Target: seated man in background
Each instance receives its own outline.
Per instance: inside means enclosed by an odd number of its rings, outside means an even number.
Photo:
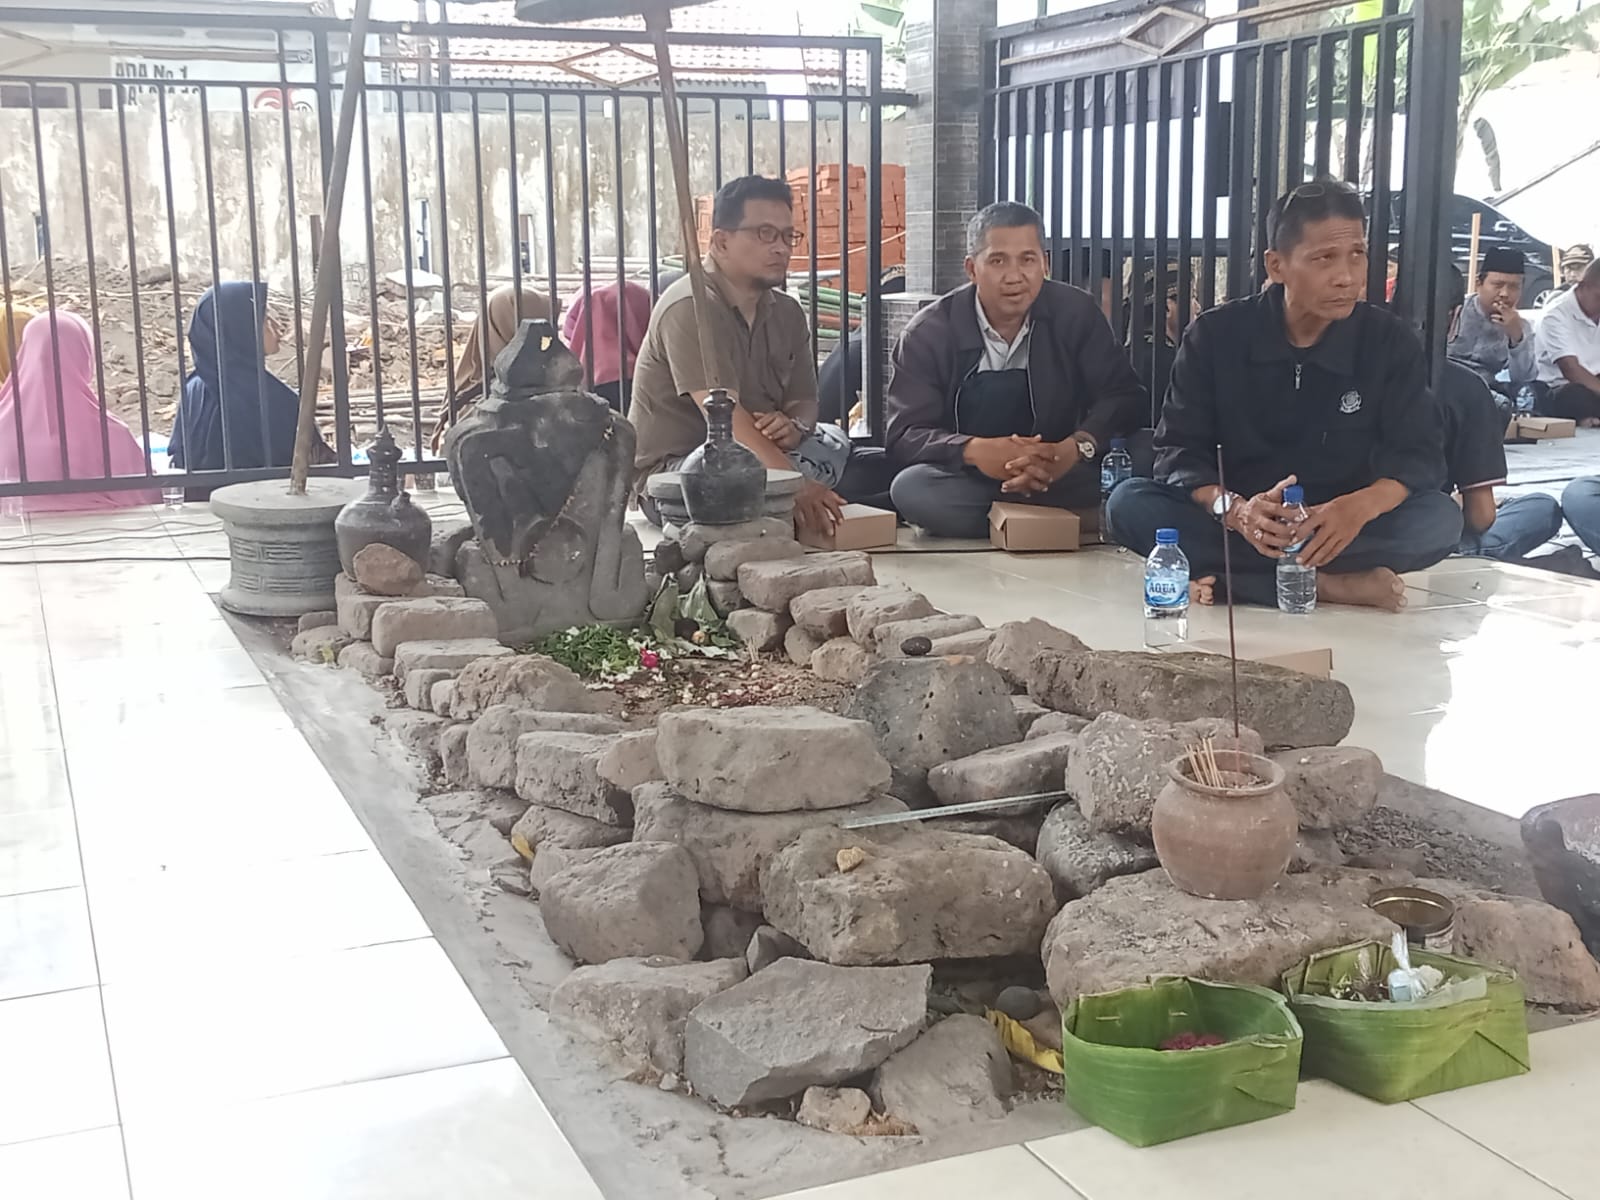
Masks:
[[[886,447],[891,464],[898,468],[890,493],[901,516],[937,536],[986,538],[990,506],[1000,500],[1036,502],[1066,508],[1094,507],[1099,501],[1098,459],[1114,436],[1124,436],[1143,423],[1149,410],[1146,394],[1094,298],[1080,289],[1048,279],[1042,219],[1025,205],[1002,201],[986,208],[969,223],[966,270],[970,283],[923,309],[909,323],[896,346],[886,400]]]
[[[1589,264],[1576,285],[1543,311],[1540,322],[1537,355],[1539,380],[1550,388],[1538,405],[1541,415],[1573,419],[1586,428],[1600,426],[1600,259]]]
[[[1437,390],[1442,408],[1446,470],[1445,493],[1459,496],[1464,519],[1458,554],[1510,561],[1519,559],[1556,536],[1562,524],[1562,509],[1555,499],[1538,493],[1516,496],[1496,505],[1495,487],[1506,483],[1507,469],[1504,441],[1506,420],[1481,374],[1452,359],[1447,361]],[[1467,298],[1463,273],[1446,263],[1441,284],[1443,307],[1452,335],[1477,297]]]
[[[1448,359],[1473,371],[1494,391],[1513,398],[1521,385],[1532,382],[1536,378],[1535,338],[1518,313],[1526,267],[1523,253],[1509,247],[1495,247],[1486,251],[1482,258],[1475,292],[1466,300],[1446,347]],[[1510,383],[1499,381],[1498,374],[1506,370]]]
[[[583,287],[569,299],[561,328],[561,338],[591,374],[593,392],[605,398],[615,412],[627,413],[630,404],[632,380],[636,359],[648,327],[652,304],[649,289],[631,281],[613,281],[591,292]],[[619,327],[619,290],[623,317]]]
[[[796,502],[796,520],[802,527],[827,531],[837,523],[844,497],[882,490],[846,477],[852,454],[851,441],[837,426],[817,425],[817,376],[806,317],[798,301],[782,292],[792,251],[802,236],[794,227],[791,188],[782,180],[753,176],[728,182],[715,194],[712,231],[706,262],[706,288],[717,364],[704,364],[688,276],[676,281],[659,297],[635,366],[630,417],[638,432],[634,490],[640,492],[648,475],[673,470],[706,436],[703,406],[714,383],[727,389],[734,398],[733,436],[772,469],[801,471],[806,477]],[[644,497],[640,505],[653,522],[658,515]]]
[[[1230,538],[1235,601],[1275,604],[1274,569],[1285,548],[1304,542],[1299,561],[1316,568],[1319,600],[1398,610],[1406,603],[1399,573],[1426,568],[1456,550],[1462,527],[1461,511],[1444,493],[1443,429],[1438,404],[1427,389],[1422,348],[1404,321],[1381,306],[1361,301],[1368,267],[1363,203],[1358,190],[1330,178],[1302,185],[1277,200],[1268,216],[1266,266],[1272,284],[1261,293],[1202,313],[1188,329],[1179,349],[1156,437],[1156,480],[1127,480],[1109,497],[1108,520],[1116,541],[1143,554],[1150,552],[1157,528],[1174,527],[1191,565],[1194,597],[1210,604],[1218,594],[1225,536]],[[1282,488],[1297,481],[1303,487],[1311,517],[1299,529],[1286,523]],[[1229,491],[1219,480],[1219,449]]]

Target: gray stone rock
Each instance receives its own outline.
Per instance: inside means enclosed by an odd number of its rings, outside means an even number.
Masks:
[[[451,640],[402,642],[394,651],[394,674],[402,680],[411,670],[429,668],[459,671],[482,658],[510,656],[515,652],[489,638],[464,638]]]
[[[302,614],[299,618],[297,624],[297,633],[303,633],[315,628],[338,625],[338,615],[336,611],[315,611]]]
[[[1014,985],[1001,990],[994,1000],[993,1009],[1020,1022],[1025,1022],[1036,1017],[1043,1007],[1043,1002],[1039,993],[1032,988]]]
[[[1078,746],[1069,759],[1066,778],[1067,788],[1094,830],[1148,838],[1156,799],[1168,780],[1167,765],[1204,737],[1212,736],[1220,749],[1232,743],[1232,722],[1215,717],[1178,724],[1161,720],[1139,720],[1108,711],[1095,719],[1078,736]],[[1241,730],[1242,747],[1253,754],[1261,752],[1261,741],[1252,729]]]
[[[803,1094],[795,1119],[799,1124],[826,1132],[848,1135],[858,1134],[872,1116],[872,1100],[865,1092],[855,1088],[837,1088],[809,1087]]]
[[[456,580],[446,575],[428,574],[425,578],[421,594],[441,597],[464,598],[466,594],[464,587]]]
[[[936,611],[924,595],[902,586],[888,586],[862,592],[848,604],[846,611],[848,634],[866,649],[876,648],[875,633],[880,625],[903,622],[935,615]]]
[[[466,846],[476,835],[472,828],[479,826],[486,828],[497,840],[493,847],[494,857],[499,857],[509,850],[508,837],[527,809],[527,803],[511,793],[496,789],[466,788],[454,791],[434,793],[423,798],[421,802],[441,832],[459,845]]]
[[[1014,847],[1031,856],[1035,853],[1041,826],[1046,814],[1044,805],[1032,805],[992,814],[977,814],[944,818],[929,818],[920,822],[920,827],[929,831],[975,835],[997,839]]]
[[[452,707],[455,687],[454,676],[450,675],[443,679],[435,682],[430,689],[428,706],[433,712],[443,716],[452,716]]]
[[[900,595],[905,589],[899,585],[845,585],[818,588],[796,596],[788,608],[796,626],[812,636],[820,643],[829,639],[849,636],[847,611],[851,602],[861,596],[882,592]]]
[[[809,666],[813,654],[823,644],[822,640],[797,625],[787,630],[784,636],[784,649],[792,663],[802,666]]]
[[[663,956],[693,960],[703,943],[697,878],[692,860],[681,847],[654,843],[628,843],[597,851],[546,880],[540,891],[540,910],[552,940],[571,957],[585,963],[603,963],[617,958]]]
[[[510,704],[516,708],[571,713],[596,712],[595,694],[588,690],[579,676],[563,665],[544,655],[527,654],[501,657],[478,662],[463,670],[458,679],[455,715],[462,719],[473,719],[495,705]]]
[[[390,601],[379,608],[372,619],[371,640],[381,655],[393,656],[401,643],[414,641],[441,641],[461,639],[497,639],[497,629],[494,614],[482,601],[469,598],[423,597]]]
[[[405,710],[395,710],[384,715],[385,728],[407,752],[420,759],[431,769],[438,766],[440,758],[439,743],[443,730],[449,726],[448,720],[435,714]]]
[[[1541,893],[1548,902],[1566,912],[1575,921],[1590,952],[1600,958],[1600,794],[1586,794],[1531,808],[1521,821],[1520,830]]]
[[[1339,845],[1334,830],[1300,828],[1288,868],[1288,872],[1299,873],[1323,867],[1343,867],[1348,860]]]
[[[356,640],[337,625],[321,625],[296,634],[291,643],[291,652],[294,657],[315,663],[331,665],[337,663],[340,654]]]
[[[1006,1116],[1005,1100],[1016,1088],[1011,1062],[995,1028],[980,1016],[956,1015],[939,1022],[882,1064],[871,1084],[871,1096],[881,1113],[907,1122],[927,1137],[982,1121],[998,1121]]]
[[[506,860],[491,867],[489,873],[491,882],[503,890],[521,896],[530,897],[535,894],[531,884],[529,864],[519,858]]]
[[[795,597],[815,589],[848,585],[865,586],[873,584],[875,579],[870,557],[863,552],[831,552],[806,555],[800,559],[745,563],[739,568],[738,579],[742,592],[751,604],[775,612],[787,611],[790,603]]]
[[[1033,699],[1051,708],[1093,718],[1103,712],[1118,712],[1132,717],[1182,722],[1204,717],[1230,717],[1233,709],[1229,657],[1202,653],[1157,653],[1090,651],[1081,653],[1045,653],[1037,656],[1027,689]],[[1347,735],[1354,718],[1354,704],[1348,687],[1340,682],[1250,660],[1238,660],[1240,721],[1258,732],[1269,749],[1336,745]]]
[[[737,958],[743,962],[751,940],[762,923],[761,915],[721,904],[702,905],[702,924],[705,936],[702,954],[706,959]]]
[[[785,615],[756,608],[738,609],[727,616],[728,629],[748,648],[763,653],[775,651],[781,648],[790,623]]]
[[[930,651],[930,657],[968,656],[984,660],[993,641],[994,630],[978,628],[967,632],[935,638]]]
[[[928,784],[940,804],[953,804],[1062,790],[1069,756],[1077,744],[1077,734],[1060,734],[997,747],[939,765],[928,771]]]
[[[470,522],[463,521],[447,525],[435,526],[432,533],[426,567],[429,574],[453,578],[456,570],[456,557],[460,548],[475,535]]]
[[[1047,710],[1024,695],[1012,695],[1012,703],[1022,725],[1025,740],[1030,739],[1033,726],[1041,719],[1051,714]],[[1078,730],[1065,730],[1060,732],[1076,733]]]
[[[809,952],[794,939],[769,925],[760,925],[751,937],[746,952],[746,962],[750,975],[763,970],[784,958],[810,958]]]
[[[610,747],[614,735],[541,731],[522,734],[517,740],[515,791],[526,800],[551,806],[601,822],[624,827],[633,824],[633,806],[630,794],[611,785],[598,774],[599,760]]]
[[[1087,650],[1088,646],[1075,636],[1038,618],[1002,624],[997,628],[987,653],[987,662],[998,670],[1010,687],[1019,692],[1026,691],[1035,660],[1044,652],[1073,653]]]
[[[455,724],[448,727],[440,733],[439,748],[442,772],[447,782],[454,787],[466,787],[470,781],[467,744],[471,726],[463,724]]]
[[[871,732],[864,724],[807,706],[784,707],[752,706],[726,709],[701,708],[667,711],[659,717],[657,751],[663,776],[681,796],[716,807],[745,812],[778,812],[839,807],[858,803],[889,783],[889,767],[874,747]]]
[[[403,695],[408,706],[419,711],[432,712],[432,689],[435,684],[452,679],[454,674],[447,670],[429,668],[413,670],[405,676],[403,686]]]
[[[577,968],[552,991],[550,1003],[551,1017],[570,1025],[596,1041],[610,1044],[631,1064],[677,1075],[683,1071],[683,1025],[689,1013],[710,997],[744,980],[746,972],[740,959],[697,963],[665,958],[617,958],[602,964]]]
[[[707,593],[714,610],[725,619],[738,610],[743,603],[743,597],[736,582],[710,580],[707,585]]]
[[[919,830],[873,830],[874,840],[838,828],[808,830],[768,860],[761,873],[764,911],[769,923],[801,942],[816,958],[840,965],[879,965],[1034,953],[1056,908],[1052,880],[1030,856],[997,839]],[[839,851],[853,848],[865,852],[866,859],[848,872],[839,869]]]
[[[786,959],[703,1002],[689,1014],[685,1027],[685,1073],[695,1092],[726,1108],[792,1097],[813,1086],[832,1086],[867,1072],[917,1037],[924,1025],[931,968],[924,966],[884,968],[843,968],[797,959]]]
[[[1356,824],[1375,807],[1384,772],[1380,758],[1372,751],[1354,747],[1336,747],[1330,746],[1280,752],[1272,756],[1285,772],[1284,791],[1295,806],[1303,829],[1332,830]]]
[[[538,899],[549,880],[570,867],[585,860],[604,847],[579,848],[563,846],[549,841],[536,849],[529,871],[529,886],[531,895]]]
[[[691,593],[704,577],[703,567],[697,562],[690,562],[675,573],[675,581],[681,594]]]
[[[769,536],[754,539],[720,541],[708,547],[704,557],[705,570],[711,579],[721,581],[736,581],[739,567],[747,562],[774,561],[799,558],[805,554],[804,547],[792,537],[778,537]]]
[[[379,655],[370,642],[359,641],[346,646],[338,655],[339,667],[355,671],[370,682],[374,682],[392,675],[394,664],[393,659]]]
[[[920,658],[878,660],[858,687],[845,712],[850,717],[866,721],[872,726],[880,751],[893,768],[893,792],[914,805],[933,803],[935,797],[927,782],[927,772],[938,764],[1022,740],[1021,724],[1009,701],[1009,690],[994,668],[972,660]]]
[[[619,789],[630,792],[644,783],[661,779],[661,772],[656,750],[657,730],[652,728],[624,733],[614,739],[600,758],[597,769],[601,778]]]
[[[976,632],[984,632],[981,621],[975,616],[938,613],[927,617],[882,622],[873,632],[873,641],[876,652],[885,657],[904,657],[903,643],[913,637],[924,637],[933,645],[948,637],[959,637]]]
[[[1051,810],[1040,829],[1035,856],[1054,882],[1058,900],[1064,902],[1086,896],[1114,877],[1141,873],[1154,869],[1159,863],[1153,847],[1121,835],[1094,831],[1075,803],[1068,801]]]
[[[636,841],[669,842],[683,846],[695,861],[703,899],[710,904],[727,904],[756,914],[762,911],[760,871],[766,861],[805,830],[833,824],[859,816],[905,812],[905,805],[888,797],[877,797],[846,808],[776,813],[747,813],[724,810],[687,800],[663,783],[649,783],[634,790],[634,837]]]
[[[355,582],[368,593],[394,597],[413,596],[424,582],[424,566],[400,550],[382,543],[371,543],[355,554],[352,564]]]
[[[856,686],[860,683],[875,660],[873,653],[849,637],[831,639],[816,650],[811,659],[810,667],[820,679]]]
[[[630,832],[625,828],[591,819],[542,803],[533,803],[528,805],[509,832],[512,837],[518,840],[537,856],[538,851],[549,846],[559,846],[566,849],[599,849],[621,844],[630,840]]]
[[[1083,898],[1066,904],[1048,928],[1042,950],[1051,994],[1062,1007],[1079,994],[1106,991],[1141,983],[1154,974],[1192,975],[1209,980],[1255,984],[1276,989],[1282,972],[1314,952],[1373,938],[1388,942],[1396,927],[1366,906],[1367,895],[1384,881],[1379,876],[1347,871],[1319,871],[1287,876],[1262,897],[1247,901],[1219,901],[1196,898],[1178,890],[1160,869],[1114,879]]]
[[[468,769],[475,783],[487,787],[514,788],[516,781],[517,741],[523,734],[537,732],[570,732],[590,734],[619,733],[624,726],[615,718],[593,713],[544,711],[497,704],[488,708],[472,724],[467,743]],[[457,680],[457,698],[461,694]],[[453,713],[460,713],[458,703]]]
[[[1044,715],[1034,718],[1029,725],[1024,740],[1053,736],[1059,734],[1079,734],[1090,724],[1089,719],[1073,714],[1046,711]],[[1018,696],[1013,699],[1020,702],[1033,703],[1025,697]],[[1019,706],[1019,714],[1023,711]]]
[[[699,563],[706,559],[712,547],[725,543],[744,543],[756,541],[794,542],[794,531],[792,522],[773,517],[762,517],[751,521],[726,525],[715,526],[690,523],[683,528],[677,540],[688,562]]]
[[[335,579],[335,608],[339,627],[354,638],[369,640],[373,618],[378,608],[390,601],[389,597],[373,595],[363,591],[341,572]]]

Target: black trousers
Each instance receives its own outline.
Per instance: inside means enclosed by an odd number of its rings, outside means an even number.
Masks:
[[[1330,573],[1349,573],[1386,567],[1400,574],[1428,568],[1454,553],[1461,539],[1462,510],[1442,492],[1413,494],[1399,506],[1369,523],[1336,560],[1321,569]],[[1214,575],[1221,584],[1224,567],[1222,526],[1207,512],[1194,503],[1187,488],[1136,478],[1119,485],[1110,497],[1107,516],[1112,537],[1123,546],[1146,556],[1155,545],[1155,531],[1162,527],[1178,529],[1180,545],[1190,562],[1192,578]],[[1238,534],[1228,533],[1235,602],[1276,606],[1275,560],[1263,556]]]
[[[1552,387],[1536,406],[1539,415],[1576,420],[1600,419],[1600,394],[1580,384],[1569,383]]]

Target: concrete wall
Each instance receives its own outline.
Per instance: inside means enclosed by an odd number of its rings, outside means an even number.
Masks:
[[[311,216],[321,212],[320,141],[314,112],[210,112],[208,164],[199,102],[179,101],[170,108],[165,130],[154,110],[126,113],[127,178],[116,111],[83,111],[90,221],[95,260],[124,272],[129,268],[129,208],[139,273],[168,264],[170,197],[180,273],[191,285],[209,282],[212,272],[210,199],[214,202],[217,257],[222,278],[248,277],[253,243],[263,276],[280,294],[291,278],[290,209],[283,121],[288,121],[302,282],[311,280]],[[475,152],[481,152],[482,242],[488,278],[509,278],[517,242],[511,195],[510,128],[505,112],[482,112],[475,131],[471,113],[426,113],[405,113],[406,178],[412,207],[409,219],[401,201],[400,116],[373,105],[369,125],[373,262],[368,264],[366,168],[359,127],[341,239],[347,280],[354,284],[404,268],[407,228],[415,225],[423,198],[429,202],[435,272],[442,270],[441,236],[447,236],[453,282],[477,281],[480,227]],[[0,189],[13,279],[38,261],[34,215],[47,210],[55,258],[69,262],[88,260],[76,113],[41,110],[44,202],[34,157],[33,112],[0,109]],[[645,109],[642,101],[622,111],[622,175],[617,179],[612,118],[588,117],[590,251],[598,272],[617,257],[616,198],[622,199],[624,254],[641,260],[648,254],[649,190]],[[581,145],[577,113],[556,113],[551,130],[557,269],[564,273],[581,267]],[[543,275],[546,259],[545,129],[541,114],[517,115],[515,132],[518,208],[532,217],[534,272]],[[655,158],[658,254],[677,252],[676,205],[658,119]],[[691,127],[691,156],[696,195],[712,190],[715,175],[710,120],[698,117]],[[746,121],[724,113],[722,155],[725,179],[746,172]],[[756,170],[775,174],[778,164],[778,123],[756,120]],[[787,127],[787,167],[804,167],[808,150],[807,125],[790,120]],[[838,161],[840,122],[818,121],[818,160]],[[852,162],[865,162],[868,126],[858,119],[850,126],[849,151]],[[885,123],[885,162],[902,162],[902,123]],[[255,234],[252,244],[247,166],[253,167]]]

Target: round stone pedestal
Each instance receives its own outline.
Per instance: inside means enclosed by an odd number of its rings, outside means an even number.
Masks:
[[[657,472],[646,480],[645,492],[656,503],[663,522],[681,527],[689,523],[688,508],[684,501],[680,474],[676,471]],[[765,500],[761,516],[792,519],[795,498],[804,480],[800,472],[768,468]]]
[[[231,485],[213,492],[210,509],[223,521],[230,545],[231,577],[219,596],[224,608],[246,615],[285,617],[334,608],[334,579],[341,569],[334,520],[345,505],[365,492],[365,481],[330,478],[309,479],[305,496],[290,495],[287,480],[271,480]]]

